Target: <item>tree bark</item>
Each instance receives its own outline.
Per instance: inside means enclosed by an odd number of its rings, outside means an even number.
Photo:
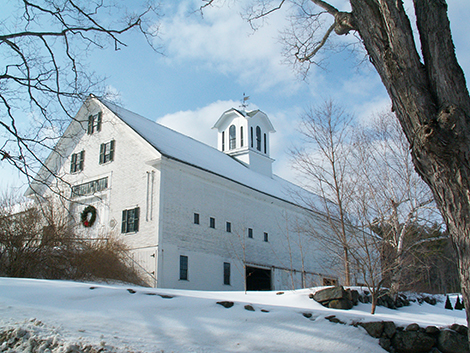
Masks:
[[[444,0],[414,0],[423,61],[421,61],[414,42],[412,30],[401,1],[391,0],[350,0],[355,25],[373,64],[380,76],[392,101],[393,107],[411,147],[413,162],[418,173],[430,187],[447,226],[457,253],[462,292],[464,298],[468,322],[470,318],[470,127],[470,100],[463,72],[458,63],[455,55],[447,12],[447,5]]]

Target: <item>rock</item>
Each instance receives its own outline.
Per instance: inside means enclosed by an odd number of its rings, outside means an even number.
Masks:
[[[127,289],[127,290],[130,294],[134,294],[137,292],[135,290],[131,289]]]
[[[343,324],[343,322],[337,318],[336,319],[335,315],[331,315],[324,318],[333,323],[339,323]]]
[[[414,323],[410,324],[405,328],[405,331],[419,331],[420,327],[418,324]]]
[[[314,294],[313,299],[320,303],[321,303],[337,299],[349,299],[349,296],[342,286],[338,286],[334,287],[326,288],[325,289],[318,291]]]
[[[359,323],[360,327],[361,326],[366,330],[369,335],[375,338],[379,338],[381,337],[384,330],[384,322],[380,321],[381,322],[369,322]]]
[[[306,318],[310,319],[312,317],[312,313],[302,313],[302,315]]]
[[[244,309],[250,311],[255,311],[255,310],[252,305],[246,305],[245,304]]]
[[[282,291],[278,292],[277,291],[276,295],[282,295],[285,293]]]
[[[390,321],[385,321],[384,324],[384,328],[383,333],[386,337],[391,338],[393,337],[396,331],[396,326],[394,322]]]
[[[379,345],[384,349],[387,351],[391,351],[391,341],[390,339],[385,337],[381,337],[379,340]]]
[[[468,330],[466,326],[461,325],[457,324],[454,324],[450,326],[451,329],[457,332],[462,335],[468,335]]]
[[[466,336],[460,334],[452,330],[447,330],[445,329],[440,331],[437,341],[437,346],[440,351],[444,353],[470,353],[468,341]]]
[[[435,326],[427,326],[425,329],[425,333],[432,335],[434,335],[439,334],[440,330]]]
[[[344,309],[348,310],[352,308],[353,306],[352,302],[348,299],[334,299],[329,302],[328,305],[329,308],[338,309]]]
[[[269,313],[269,310],[263,309],[261,309],[261,312],[265,313]]]
[[[418,331],[397,331],[391,340],[391,342],[395,349],[397,353],[427,353],[435,345],[436,339],[422,332]]]
[[[233,302],[227,301],[219,301],[221,302],[217,302],[217,304],[221,305],[226,308],[231,308],[234,304]]]
[[[354,305],[358,305],[359,299],[359,294],[357,290],[347,290],[347,291],[349,295],[349,299],[353,304]]]

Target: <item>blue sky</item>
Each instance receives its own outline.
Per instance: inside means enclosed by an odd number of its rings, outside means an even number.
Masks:
[[[160,37],[157,44],[162,46],[163,55],[153,52],[142,36],[135,32],[125,36],[124,40],[128,46],[119,51],[109,49],[92,51],[88,56],[90,70],[107,77],[106,84],[109,90],[116,93],[124,107],[137,113],[211,145],[216,146],[216,132],[210,129],[223,112],[232,107],[238,108],[243,93],[251,97],[249,108],[259,108],[268,114],[277,132],[272,137],[271,155],[276,161],[273,166],[275,173],[290,180],[295,179],[287,151],[299,138],[296,128],[299,116],[306,107],[321,103],[324,99],[331,98],[340,103],[360,119],[365,119],[371,114],[388,108],[389,99],[377,75],[369,63],[358,64],[364,56],[360,51],[355,53],[345,52],[334,54],[330,52],[323,68],[313,67],[306,82],[301,80],[289,64],[283,64],[282,45],[279,40],[279,34],[286,25],[285,15],[282,11],[272,15],[259,31],[253,32],[248,24],[239,15],[245,1],[219,0],[224,6],[206,9],[203,17],[193,12],[202,3],[198,0],[182,0],[178,1],[163,1],[161,11],[164,15],[160,22]],[[448,0],[450,16],[457,55],[468,79],[470,71],[470,44],[468,38],[470,24],[467,18],[470,8],[469,0]],[[16,173],[0,163],[0,190],[23,184]],[[340,9],[348,10],[348,2],[343,0],[333,0],[332,3]],[[338,40],[349,43],[354,42],[353,34]],[[135,7],[138,2],[127,0],[128,7]],[[412,7],[405,1],[407,8]]]

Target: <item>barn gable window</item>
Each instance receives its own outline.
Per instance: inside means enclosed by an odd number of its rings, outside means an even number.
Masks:
[[[229,149],[231,150],[236,148],[236,127],[233,125],[231,125],[229,129]]]
[[[101,144],[100,149],[100,158],[99,162],[100,164],[104,164],[106,163],[114,160],[115,140],[111,140],[110,142]]]
[[[122,233],[126,233],[137,232],[139,228],[139,217],[140,209],[141,208],[137,207],[133,209],[122,210],[122,226],[121,231]]]
[[[70,169],[70,173],[77,173],[83,170],[84,168],[84,157],[85,151],[80,151],[82,152],[76,153],[71,155],[71,162]]]
[[[99,132],[101,129],[102,117],[101,119],[102,113],[100,112],[94,115],[90,115],[88,118],[88,124],[87,133],[91,135],[92,134],[95,132]]]
[[[179,279],[182,280],[188,280],[188,256],[180,255],[180,274]]]

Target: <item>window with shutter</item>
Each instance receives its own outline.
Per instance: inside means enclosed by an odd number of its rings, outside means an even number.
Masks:
[[[100,149],[100,155],[99,162],[100,164],[104,164],[110,162],[114,160],[115,142],[115,140],[111,140],[110,142],[101,144]]]
[[[122,215],[122,224],[121,231],[122,233],[126,233],[137,232],[139,229],[139,219],[140,209],[141,208],[137,207],[133,209],[123,210]]]
[[[88,118],[88,125],[87,132],[88,134],[92,134],[95,132],[99,132],[101,129],[102,117],[102,113],[100,112],[94,115],[90,115]]]
[[[76,153],[71,155],[71,159],[70,172],[73,173],[77,173],[83,170],[84,166],[84,157],[85,151],[80,151],[82,152]]]

